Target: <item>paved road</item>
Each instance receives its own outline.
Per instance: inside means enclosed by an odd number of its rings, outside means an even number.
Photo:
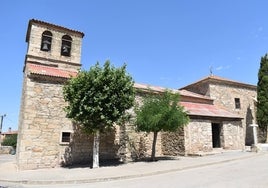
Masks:
[[[15,161],[16,156],[14,155],[1,155],[0,160],[0,164],[8,162],[12,162]]]
[[[62,187],[67,188],[81,187],[90,188],[107,188],[107,187],[111,188],[126,187],[130,188],[145,187],[164,188],[172,187],[195,188],[240,188],[268,188],[268,154],[263,155],[259,155],[253,158],[245,159],[202,167],[197,168],[158,175],[143,177],[145,178],[139,178],[129,179],[114,181],[100,182],[87,184],[63,185],[54,185],[38,186],[28,185],[23,187],[34,188],[38,187],[43,188],[58,188]]]

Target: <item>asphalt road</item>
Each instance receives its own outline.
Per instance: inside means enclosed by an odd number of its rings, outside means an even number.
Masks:
[[[72,188],[76,187],[83,188],[108,188],[106,187],[113,188],[127,187],[130,188],[144,187],[165,188],[173,187],[192,188],[241,188],[268,188],[268,154],[264,155],[258,155],[253,158],[238,160],[239,161],[228,162],[192,169],[163,174],[159,175],[149,176],[142,178],[127,179],[123,180],[113,181],[101,182],[86,184],[64,185],[55,185],[38,186],[28,185],[23,187],[33,188],[37,187],[44,188],[62,188],[60,187],[68,188]]]

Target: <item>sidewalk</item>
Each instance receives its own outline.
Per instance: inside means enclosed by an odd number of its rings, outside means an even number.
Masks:
[[[15,156],[5,156],[13,159],[3,163],[3,156],[0,155],[0,185],[9,183],[16,184],[48,185],[49,184],[66,184],[87,183],[104,181],[124,179],[148,176],[153,175],[189,169],[210,165],[233,161],[255,157],[259,155],[267,154],[267,152],[258,152],[260,153],[236,151],[225,151],[222,153],[200,157],[179,157],[169,160],[160,160],[156,162],[133,162],[116,166],[109,166],[96,169],[90,169],[89,167],[45,169],[38,170],[16,171]]]

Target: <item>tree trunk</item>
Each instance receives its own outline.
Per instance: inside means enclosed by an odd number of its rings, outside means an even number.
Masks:
[[[268,143],[268,125],[266,128],[266,141],[264,142]]]
[[[99,168],[99,130],[97,130],[94,134],[93,149],[93,168]]]
[[[155,161],[156,159],[155,160],[156,146],[157,136],[158,132],[153,132],[154,136],[153,134],[153,141],[152,150],[151,157],[151,161]]]

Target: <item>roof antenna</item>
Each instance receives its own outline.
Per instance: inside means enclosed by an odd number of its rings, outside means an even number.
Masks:
[[[212,66],[208,67],[210,68],[210,76],[213,76],[213,67]]]

